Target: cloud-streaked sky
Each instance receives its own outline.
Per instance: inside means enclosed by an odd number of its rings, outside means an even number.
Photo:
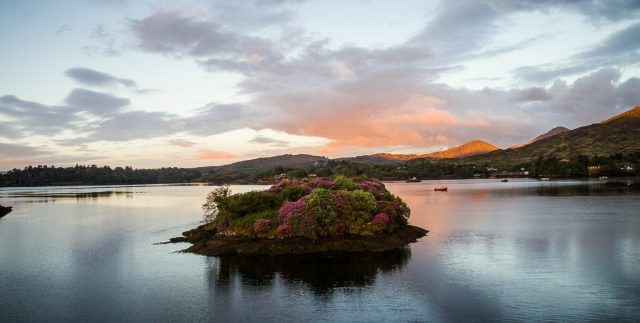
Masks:
[[[502,147],[521,144],[558,125],[573,128],[602,120],[640,104],[640,0],[580,1],[496,0],[406,1],[364,0],[340,1],[303,0],[195,1],[78,0],[74,1],[0,1],[0,170],[35,164],[91,164],[141,167],[218,165],[245,159],[288,153],[306,153],[337,157],[381,152],[425,153],[480,139]]]

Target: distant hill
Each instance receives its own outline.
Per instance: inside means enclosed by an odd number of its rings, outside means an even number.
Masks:
[[[325,163],[329,160],[326,157],[302,154],[293,155],[289,154],[259,158],[243,161],[221,166],[213,166],[194,168],[204,174],[211,172],[218,173],[256,171],[273,169],[277,167],[290,168],[312,165],[317,162],[320,163]]]
[[[598,155],[607,156],[618,153],[627,154],[640,152],[640,106],[599,123],[563,132],[550,137],[544,138],[518,148],[495,151],[487,154],[472,157],[469,161],[485,161],[509,163],[530,161],[539,157],[554,157],[563,158],[579,155],[592,156]]]
[[[377,153],[379,154],[368,155],[364,155],[353,157],[338,158],[334,160],[341,161],[345,161],[356,162],[371,165],[392,165],[402,163],[407,160],[414,158],[418,155],[389,154],[385,153]],[[414,156],[408,159],[407,156]]]
[[[444,159],[447,158],[457,158],[466,157],[489,152],[499,149],[499,148],[481,140],[475,140],[443,151],[439,151],[420,155],[414,154],[401,154],[379,153],[371,155],[366,155],[354,157],[341,158],[338,160],[345,160],[369,164],[380,165],[397,164],[409,160],[419,158]]]
[[[500,149],[499,148],[488,143],[480,140],[473,140],[475,141],[468,142],[460,146],[455,147],[442,151],[425,154],[418,156],[421,158],[434,158],[438,159],[451,158],[460,158],[472,156],[487,153],[493,151]]]

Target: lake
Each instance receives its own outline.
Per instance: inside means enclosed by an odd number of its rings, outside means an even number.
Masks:
[[[93,186],[0,189],[0,204],[14,206],[14,211],[0,220],[0,321],[69,321],[82,322],[105,321],[368,321],[640,321],[640,192],[624,186],[611,187],[597,181],[580,180],[543,182],[524,179],[502,183],[497,180],[424,181],[420,183],[385,183],[388,189],[403,198],[412,209],[411,223],[430,230],[428,235],[404,249],[380,254],[322,257],[207,257],[177,252],[189,244],[157,244],[199,225],[204,196],[215,187],[202,185]],[[266,186],[231,186],[234,192],[262,189]],[[434,186],[448,186],[450,192],[433,192]]]

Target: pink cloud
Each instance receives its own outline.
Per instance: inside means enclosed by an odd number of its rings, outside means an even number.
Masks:
[[[184,148],[186,148],[194,145],[194,143],[190,141],[182,139],[172,139],[168,140],[168,142],[169,144]]]
[[[233,154],[224,152],[207,150],[208,149],[200,149],[202,150],[198,150],[198,152],[195,157],[195,158],[200,160],[213,159],[224,159],[235,158],[239,156]]]

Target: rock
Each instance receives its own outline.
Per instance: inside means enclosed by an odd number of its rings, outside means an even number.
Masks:
[[[267,255],[271,256],[328,253],[378,252],[402,248],[408,244],[426,235],[428,231],[415,226],[408,225],[397,229],[391,233],[382,233],[366,236],[350,235],[320,238],[316,240],[301,238],[275,239],[267,239],[220,235],[212,234],[202,226],[184,233],[186,240],[194,245],[183,251],[210,256],[236,255]]]
[[[12,207],[7,207],[0,205],[0,218],[4,217],[6,215],[12,211]]]

